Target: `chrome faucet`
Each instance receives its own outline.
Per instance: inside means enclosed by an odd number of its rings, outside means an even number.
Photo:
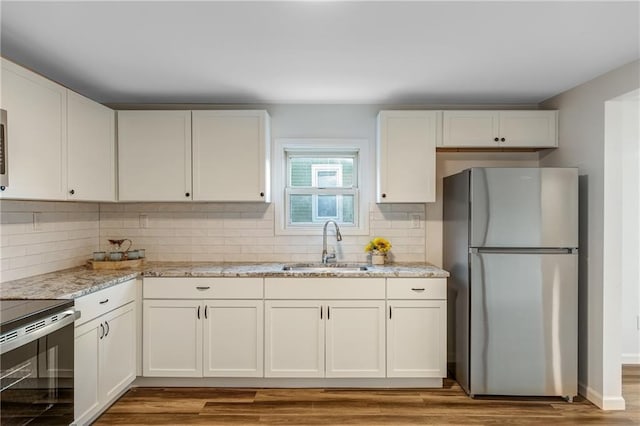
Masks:
[[[327,245],[327,227],[329,223],[333,223],[335,227],[336,231],[336,237],[337,241],[342,241],[342,236],[338,225],[334,220],[329,220],[325,222],[323,230],[323,239],[322,262],[323,264],[327,264],[330,259],[336,259],[336,254],[334,253],[328,254]]]

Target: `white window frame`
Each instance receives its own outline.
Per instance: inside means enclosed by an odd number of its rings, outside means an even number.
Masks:
[[[313,154],[324,152],[337,155],[341,153],[357,152],[357,162],[354,166],[355,180],[358,188],[353,188],[354,198],[354,225],[341,224],[340,228],[343,235],[369,235],[369,204],[372,196],[371,188],[373,164],[371,154],[372,148],[368,139],[331,139],[279,138],[274,141],[273,148],[273,167],[272,192],[275,220],[275,235],[321,235],[323,223],[305,224],[287,224],[288,199],[286,195],[287,187],[287,151],[303,152],[307,151]],[[340,189],[339,193],[344,193],[344,189]],[[289,193],[295,193],[292,189]],[[327,192],[326,188],[323,193]]]

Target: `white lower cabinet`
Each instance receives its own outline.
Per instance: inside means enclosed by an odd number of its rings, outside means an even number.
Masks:
[[[204,342],[203,377],[263,377],[263,300],[211,300],[205,302]]]
[[[293,301],[267,301],[265,327],[266,332],[265,359],[266,366],[265,377],[344,377],[385,377],[385,371],[385,305],[384,301],[322,301],[297,300]]]
[[[266,312],[265,323],[265,377],[324,377],[324,345],[325,323],[321,312],[324,308],[319,301],[298,300],[294,301],[265,301]]]
[[[385,301],[333,301],[327,304],[326,334],[325,339],[326,363],[326,377],[385,377]]]
[[[202,305],[200,301],[188,300],[145,300],[143,302],[143,375],[150,377],[154,376],[165,377],[202,377]]]
[[[150,278],[144,280],[143,323],[143,375],[147,377],[263,377],[263,321],[262,278]],[[209,297],[220,297],[220,299],[209,299]]]
[[[82,315],[75,330],[74,418],[74,424],[80,425],[89,424],[121,394],[136,377],[135,359],[136,353],[135,280],[121,285],[89,295],[76,301],[76,307]],[[118,301],[124,301],[124,304],[119,304]]]
[[[387,316],[387,377],[420,377],[439,378],[446,377],[446,279],[410,278],[389,278],[387,282],[388,303]]]
[[[265,372],[265,377],[330,378],[372,378],[385,376],[385,322],[384,279],[312,278],[299,279],[291,278],[266,278],[265,283]],[[286,298],[290,300],[268,300]]]
[[[143,373],[144,377],[237,378],[256,378],[255,386],[272,382],[258,378],[282,379],[283,384],[293,379],[318,379],[320,387],[330,379],[410,379],[425,378],[429,386],[439,386],[446,375],[446,278],[276,278],[156,278],[144,278],[143,295]],[[354,380],[334,380],[339,385],[362,383]],[[389,383],[415,385],[415,381],[389,380]]]

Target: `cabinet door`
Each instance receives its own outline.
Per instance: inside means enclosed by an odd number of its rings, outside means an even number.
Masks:
[[[7,159],[9,174],[9,184],[0,194],[4,198],[64,200],[66,196],[67,138],[67,120],[66,109],[67,89],[6,60],[2,59],[2,108],[7,110],[7,120],[8,142]]]
[[[71,200],[94,201],[115,201],[115,112],[110,109],[71,91],[68,91],[68,137],[67,141],[68,159],[67,182],[68,194],[67,198]]]
[[[500,137],[505,139],[500,143],[502,147],[557,147],[557,111],[502,111],[500,114]]]
[[[100,345],[100,321],[96,320],[75,328],[74,357],[75,368],[74,377],[74,424],[80,425],[85,424],[101,409],[99,395],[99,370],[98,365]]]
[[[298,377],[302,378],[315,377],[324,377],[324,320],[322,316],[326,315],[320,302],[316,301],[294,300],[296,301],[265,301],[265,377]]]
[[[143,301],[143,375],[150,377],[202,377],[202,327],[203,309],[199,301],[187,300],[148,300]]]
[[[326,328],[326,377],[385,377],[385,301],[334,301],[327,303]]]
[[[270,179],[268,175],[270,146],[269,141],[269,117],[266,111],[193,111],[193,178],[194,200],[203,201],[270,201],[269,186]]]
[[[430,377],[435,378],[446,377],[446,301],[442,300],[434,301],[395,301],[389,301],[389,309],[387,317],[387,377]]]
[[[435,201],[435,149],[440,120],[440,112],[434,111],[381,111],[378,116],[377,159],[377,187],[376,202],[381,203],[422,203]]]
[[[119,201],[179,201],[191,200],[191,111],[118,111],[118,161]]]
[[[442,147],[491,147],[495,148],[499,147],[499,137],[500,133],[499,122],[500,113],[496,111],[443,111],[443,130]]]
[[[109,403],[135,379],[136,339],[136,327],[135,304],[132,302],[104,316],[103,325],[105,329],[105,334],[101,342],[99,362],[100,366],[100,393],[103,404]]]
[[[263,300],[210,300],[205,302],[204,321],[204,356],[203,375],[211,377],[263,377]]]

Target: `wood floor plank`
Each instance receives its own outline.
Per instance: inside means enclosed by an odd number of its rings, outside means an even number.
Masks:
[[[174,414],[170,415],[162,414],[129,414],[125,416],[108,412],[102,415],[94,425],[130,425],[128,426],[144,425],[242,425],[248,426],[253,425],[258,426],[263,424],[258,416],[243,415],[239,416],[203,416],[196,414]]]
[[[303,393],[298,389],[264,389],[257,393],[255,399],[257,401],[285,401],[293,399],[300,401],[350,401],[354,400],[381,401],[394,401],[421,402],[422,398],[418,390],[380,390],[358,389],[330,389],[305,389]]]
[[[640,425],[640,366],[624,366],[623,371],[623,392],[627,405],[626,411],[602,411],[582,397],[576,397],[572,404],[557,398],[499,398],[493,397],[469,398],[454,381],[446,379],[442,389],[266,389],[192,388],[133,388],[97,420],[96,425],[345,425],[483,425],[487,426],[500,425],[566,426],[573,425]]]
[[[178,400],[162,399],[155,398],[143,401],[122,401],[115,404],[109,409],[109,413],[119,413],[117,414],[128,413],[137,414],[141,413],[150,414],[150,413],[157,414],[161,413],[174,414],[199,414],[208,402],[203,400],[188,400],[184,398]]]
[[[207,402],[202,409],[201,414],[206,415],[214,414],[215,415],[241,415],[246,414],[259,416],[273,414],[290,414],[305,415],[312,411],[312,402],[308,401],[303,401],[291,400],[284,402],[268,402],[258,401],[251,404],[242,404],[211,402]]]

